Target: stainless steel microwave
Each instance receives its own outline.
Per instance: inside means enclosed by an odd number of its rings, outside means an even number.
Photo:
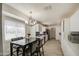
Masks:
[[[79,32],[71,32],[68,37],[69,41],[71,41],[73,43],[78,43],[79,45]]]

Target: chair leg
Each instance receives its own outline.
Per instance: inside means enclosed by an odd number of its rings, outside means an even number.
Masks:
[[[41,57],[41,53],[40,49],[37,49],[36,54],[37,52],[37,56],[39,56],[40,55]]]
[[[17,56],[19,56],[19,53],[18,55],[19,51],[19,48],[17,48]]]
[[[41,56],[41,52],[39,48],[38,54]]]
[[[39,52],[37,52],[37,57],[39,54]]]
[[[42,53],[44,57],[44,49],[42,45]]]

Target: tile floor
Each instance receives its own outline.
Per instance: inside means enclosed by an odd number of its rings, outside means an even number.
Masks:
[[[44,46],[45,57],[46,56],[63,56],[62,50],[60,46],[60,42],[57,40],[52,39],[48,41],[47,42]]]

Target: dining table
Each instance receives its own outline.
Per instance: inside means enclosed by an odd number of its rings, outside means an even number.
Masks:
[[[11,41],[10,44],[10,54],[12,57],[13,53],[13,45],[15,45],[21,47],[23,52],[22,55],[25,56],[25,49],[28,45],[30,48],[30,52],[32,51],[31,48],[33,42],[38,39],[39,41],[39,39],[43,39],[43,36],[38,36],[36,37],[24,38],[25,39],[15,41]],[[30,54],[30,55],[31,55],[32,54]]]

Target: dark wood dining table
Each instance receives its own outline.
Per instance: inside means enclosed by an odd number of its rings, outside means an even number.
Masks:
[[[22,48],[23,52],[22,55],[25,56],[25,49],[28,45],[29,46],[31,47],[31,43],[35,41],[37,39],[43,39],[43,35],[42,37],[38,36],[40,37],[32,37],[28,39],[25,38],[25,39],[15,41],[11,42],[10,43],[10,54],[12,57],[13,53],[13,45],[16,45]],[[30,50],[31,52],[31,49]]]

